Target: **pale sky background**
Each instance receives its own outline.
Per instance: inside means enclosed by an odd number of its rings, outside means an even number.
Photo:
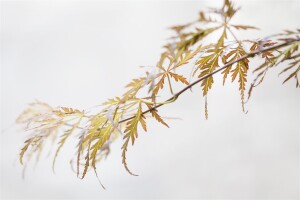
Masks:
[[[98,165],[98,172],[107,190],[102,190],[92,170],[84,180],[77,179],[75,174],[70,170],[69,161],[73,148],[72,144],[66,145],[57,159],[56,174],[51,173],[52,157],[46,158],[45,154],[37,166],[30,165],[24,181],[22,177],[22,168],[18,161],[18,154],[26,135],[19,128],[13,127],[1,134],[0,175],[0,199],[86,199],[90,198],[105,199],[115,198],[144,199],[176,198],[183,199],[193,198],[202,199],[300,199],[299,151],[300,95],[293,82],[281,85],[285,77],[277,77],[278,70],[269,73],[263,84],[254,91],[252,99],[246,106],[248,114],[242,113],[237,83],[221,87],[221,77],[216,75],[215,84],[209,96],[209,121],[204,119],[203,109],[204,103],[199,86],[183,95],[177,102],[159,109],[163,116],[179,117],[184,120],[169,121],[170,130],[154,122],[148,125],[150,131],[140,135],[133,148],[128,149],[128,165],[140,177],[133,177],[126,172],[121,163],[121,139],[116,142],[108,159]],[[47,102],[53,106],[61,105],[84,109],[101,103],[107,99],[122,94],[126,84],[132,79],[142,74],[141,65],[152,66],[157,62],[165,41],[172,33],[165,28],[170,26],[196,20],[199,9],[222,5],[222,1],[63,1],[1,1],[1,129],[8,128],[28,103],[36,99]],[[280,32],[282,30],[300,28],[300,0],[249,1],[244,0],[235,2],[243,8],[233,20],[238,24],[247,24],[261,27],[262,31],[252,31],[242,35],[253,39]]]

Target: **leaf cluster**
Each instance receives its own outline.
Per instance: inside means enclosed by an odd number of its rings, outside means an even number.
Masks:
[[[133,79],[127,86],[123,95],[110,99],[103,103],[93,115],[77,109],[65,107],[53,108],[47,104],[39,101],[31,104],[17,119],[17,123],[24,124],[25,129],[28,133],[28,137],[25,141],[20,153],[20,163],[26,165],[33,155],[39,156],[47,142],[52,142],[51,146],[56,146],[53,162],[53,170],[55,165],[56,159],[66,142],[73,138],[77,139],[76,152],[71,162],[79,178],[84,178],[91,168],[97,176],[97,163],[110,154],[110,144],[119,137],[124,141],[121,150],[122,163],[127,171],[132,175],[137,175],[129,169],[126,159],[129,145],[134,145],[141,132],[147,132],[147,121],[151,118],[164,126],[169,127],[165,120],[158,111],[159,107],[172,103],[184,92],[199,83],[205,100],[205,115],[208,116],[207,98],[214,85],[214,74],[220,72],[223,77],[223,86],[229,77],[232,82],[237,82],[243,111],[244,111],[248,79],[250,67],[256,76],[248,90],[248,100],[251,95],[253,88],[262,83],[269,69],[284,66],[280,74],[286,76],[283,83],[295,79],[297,88],[299,88],[300,54],[299,50],[300,38],[300,28],[293,31],[289,30],[266,39],[240,40],[235,32],[259,29],[253,26],[232,24],[231,20],[237,13],[239,9],[229,0],[225,0],[222,7],[200,12],[197,21],[170,27],[174,34],[166,43],[158,61],[151,71],[146,71],[143,76]],[[254,56],[259,56],[262,64],[253,68],[251,61]],[[183,71],[190,66],[191,77],[189,81]],[[164,101],[160,97],[168,92],[172,97]],[[183,89],[176,93],[173,88],[175,84]],[[209,35],[216,39],[211,43]]]

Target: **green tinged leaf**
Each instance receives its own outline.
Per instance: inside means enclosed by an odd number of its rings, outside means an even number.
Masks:
[[[215,51],[213,50],[209,50],[208,52],[209,54],[200,58],[196,63],[197,67],[194,72],[194,74],[199,70],[200,70],[200,74],[198,76],[199,79],[205,77],[211,73],[218,67],[219,67],[219,57],[223,50],[222,48],[219,49]],[[210,76],[208,77],[202,81],[201,85],[203,92],[203,96],[206,96],[208,92],[211,88],[214,82],[212,76]]]
[[[141,77],[141,78],[131,80],[133,81],[131,82],[127,85],[125,86],[130,89],[125,93],[123,95],[123,101],[125,101],[131,98],[134,98],[139,91],[145,84],[146,79],[145,77]]]
[[[23,165],[23,159],[24,155],[27,150],[33,139],[34,138],[29,138],[31,139],[27,139],[24,143],[26,144],[22,147],[20,154],[19,155],[19,160],[22,165]]]
[[[88,142],[87,153],[85,157],[85,161],[84,170],[81,178],[82,180],[85,176],[89,167],[90,163],[90,149],[91,141]]]
[[[126,153],[129,141],[130,139],[132,143],[133,146],[135,141],[135,140],[138,136],[138,124],[140,123],[145,132],[146,131],[147,131],[146,125],[143,114],[142,109],[142,103],[140,102],[138,106],[138,109],[136,114],[133,119],[132,119],[128,121],[124,132],[125,134],[125,136],[123,138],[125,141],[122,147],[122,162],[125,168],[128,172],[130,174],[136,176],[136,174],[132,173],[129,169],[126,162]]]
[[[196,29],[196,31],[197,32],[188,34],[186,38],[177,43],[177,48],[180,52],[181,50],[184,51],[188,50],[189,48],[198,42],[202,40],[209,35],[220,28],[222,26],[218,26],[216,27],[205,29]]]
[[[96,167],[96,160],[97,152],[101,150],[101,149],[105,143],[110,137],[113,130],[113,126],[110,124],[108,124],[104,126],[106,127],[101,128],[99,132],[99,135],[97,135],[96,143],[91,147],[92,151],[91,155],[92,165],[95,170]]]
[[[77,177],[79,177],[80,169],[80,162],[81,156],[83,149],[83,145],[84,139],[86,132],[87,131],[82,131],[82,133],[80,134],[78,146],[77,156],[76,165]]]
[[[237,11],[237,9],[235,9],[233,4],[232,1],[228,0],[224,0],[223,13],[220,14],[224,14],[225,18],[229,18],[230,19],[234,16]]]
[[[160,80],[158,82],[154,88],[153,91],[153,95],[156,96],[161,88],[162,90],[164,86],[164,80],[166,76],[165,74],[161,74],[159,75],[158,76],[158,77],[161,76]]]
[[[71,134],[76,130],[80,123],[82,119],[82,117],[80,117],[78,121],[72,126],[72,128],[66,131],[65,132],[61,137],[61,140],[59,141],[59,145],[57,149],[53,160],[53,163],[52,168],[54,172],[55,170],[55,165],[56,159],[61,149]]]
[[[217,43],[215,47],[215,48],[217,52],[220,48],[224,48],[224,43],[227,38],[227,26],[224,26],[224,28],[222,34]]]

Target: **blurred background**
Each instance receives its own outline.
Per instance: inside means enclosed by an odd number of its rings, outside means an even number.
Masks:
[[[167,120],[171,128],[166,128],[155,122],[149,122],[148,132],[140,135],[133,148],[128,148],[128,163],[131,170],[140,176],[134,177],[127,173],[121,163],[121,138],[113,144],[111,153],[107,159],[98,165],[98,173],[107,190],[102,190],[92,170],[84,180],[80,180],[70,168],[69,161],[73,153],[74,144],[69,144],[63,148],[57,160],[55,175],[51,170],[53,156],[47,157],[47,149],[37,165],[30,164],[22,180],[22,167],[19,163],[18,154],[27,134],[13,124],[16,118],[28,104],[36,99],[46,102],[53,106],[66,106],[83,109],[100,104],[109,98],[122,94],[125,86],[131,79],[140,76],[145,71],[138,66],[152,66],[156,64],[165,41],[171,34],[167,27],[192,21],[197,19],[199,11],[209,7],[220,7],[223,1],[134,1],[130,0],[118,1],[66,1],[24,1],[1,1],[1,129],[6,131],[1,133],[0,176],[0,187],[1,199],[88,199],[92,198],[103,199],[153,199],[168,198],[189,199],[299,199],[300,177],[299,171],[300,93],[295,87],[294,80],[282,86],[283,77],[278,77],[278,69],[270,72],[261,86],[255,89],[251,100],[246,105],[247,115],[241,111],[240,98],[237,83],[222,86],[222,78],[217,75],[208,99],[209,109],[209,120],[204,120],[204,100],[199,86],[186,93],[175,103],[160,108],[162,116],[179,117],[183,120]],[[287,29],[300,28],[300,0],[242,0],[235,3],[242,8],[233,20],[237,24],[245,24],[260,27],[261,31],[251,31],[243,33],[243,37],[256,39]]]

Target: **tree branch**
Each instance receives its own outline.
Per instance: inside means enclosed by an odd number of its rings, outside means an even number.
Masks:
[[[253,57],[267,51],[278,49],[300,41],[300,38],[295,39],[287,40],[287,41],[280,44],[265,48],[250,52],[239,58],[233,61],[229,62],[220,68],[205,76],[193,82],[178,92],[173,95],[174,96],[170,98],[165,101],[166,102],[173,102],[178,99],[179,96],[186,91],[191,88],[195,85],[219,72],[236,63],[248,58]],[[145,114],[162,106],[166,104],[159,104],[147,110],[142,113],[143,114]],[[135,116],[136,115],[133,116],[119,121],[119,124],[125,122],[134,118]]]

